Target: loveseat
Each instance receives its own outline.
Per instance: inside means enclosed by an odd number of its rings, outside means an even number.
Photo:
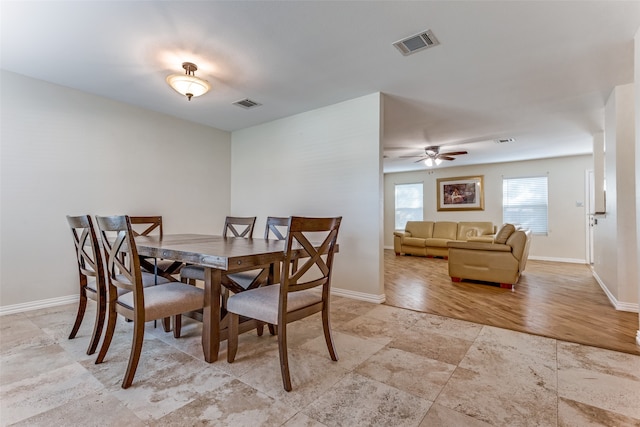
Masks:
[[[459,282],[464,279],[498,283],[501,287],[512,289],[519,279],[526,266],[531,238],[531,231],[518,229],[513,224],[505,224],[496,234],[492,242],[472,241],[465,242],[453,241],[448,243],[449,251],[448,267],[450,276],[453,282]]]
[[[492,222],[468,222],[430,221],[408,221],[404,231],[394,231],[394,250],[396,255],[405,254],[433,257],[448,257],[449,251],[448,243],[454,241],[483,240],[492,241],[496,228]]]

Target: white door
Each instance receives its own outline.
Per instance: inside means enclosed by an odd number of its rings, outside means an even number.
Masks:
[[[594,260],[594,229],[597,219],[595,218],[594,211],[595,207],[594,174],[594,170],[586,170],[586,193],[585,197],[587,201],[587,205],[585,207],[586,216],[587,240],[586,245],[587,263],[593,266]]]

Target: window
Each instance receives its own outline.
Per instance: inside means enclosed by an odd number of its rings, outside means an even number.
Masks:
[[[395,230],[404,230],[407,221],[419,221],[423,220],[423,183],[415,183],[411,184],[395,184]]]
[[[503,178],[503,221],[506,223],[511,223],[531,230],[533,234],[539,234],[546,235],[548,231],[548,180],[547,176],[537,177]]]

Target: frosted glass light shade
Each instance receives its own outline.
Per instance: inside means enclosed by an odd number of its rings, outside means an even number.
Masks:
[[[210,85],[207,81],[191,75],[181,74],[172,74],[167,77],[166,81],[171,87],[179,93],[191,99],[191,97],[197,97],[207,93],[210,89]]]
[[[207,93],[210,89],[210,84],[206,81],[195,76],[194,72],[198,69],[196,64],[189,62],[183,62],[182,66],[185,70],[185,74],[175,74],[169,75],[166,79],[167,83],[175,90],[179,93],[187,97],[189,102],[193,96],[197,97]]]
[[[427,158],[424,162],[426,166],[430,167],[433,166],[433,162],[431,158]]]

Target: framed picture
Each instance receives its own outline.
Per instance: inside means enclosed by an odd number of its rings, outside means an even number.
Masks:
[[[437,179],[437,211],[444,211],[484,210],[484,197],[483,176],[467,176],[463,177],[442,178]]]

